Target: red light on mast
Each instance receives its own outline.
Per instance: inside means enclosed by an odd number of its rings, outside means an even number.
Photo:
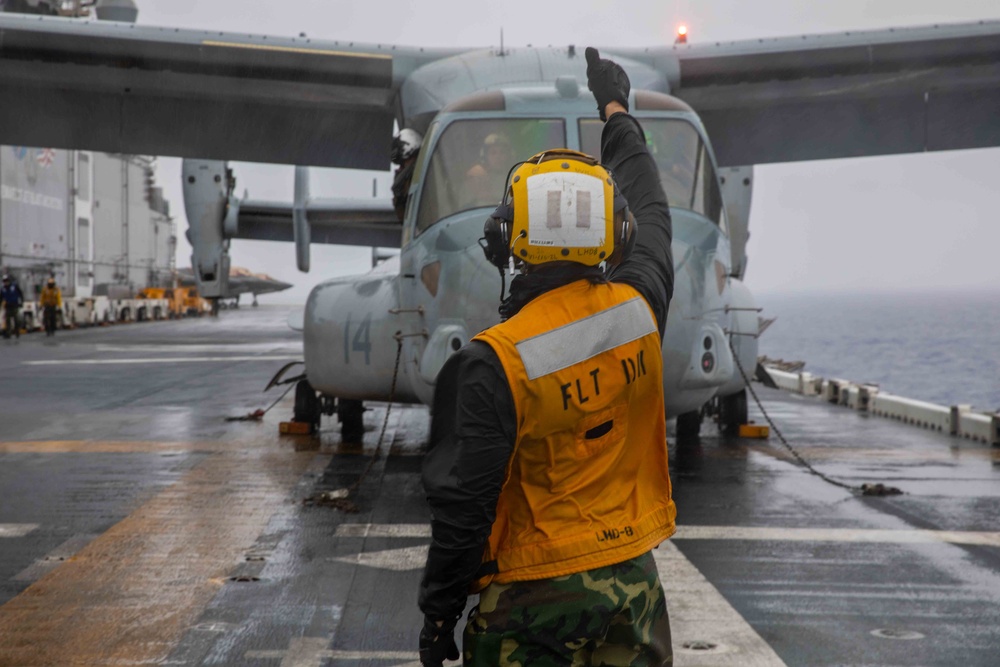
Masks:
[[[677,29],[677,34],[675,44],[686,44],[687,42],[688,30],[687,26],[682,24]]]

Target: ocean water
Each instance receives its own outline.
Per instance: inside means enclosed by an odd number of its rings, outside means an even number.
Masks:
[[[978,410],[1000,410],[1000,288],[994,292],[954,292],[879,294],[765,294],[755,296],[765,318],[778,317],[759,339],[760,353],[770,357],[807,362],[804,370],[825,378],[838,378],[876,384],[889,393],[944,405],[971,404]]]

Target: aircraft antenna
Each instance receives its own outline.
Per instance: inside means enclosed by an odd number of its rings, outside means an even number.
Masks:
[[[500,56],[504,56],[506,55],[504,49],[504,42],[503,27],[501,27],[500,32],[500,49],[499,54]]]

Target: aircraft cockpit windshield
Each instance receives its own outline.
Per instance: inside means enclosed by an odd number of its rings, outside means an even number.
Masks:
[[[679,208],[693,211],[726,228],[721,195],[713,166],[704,142],[691,124],[683,119],[654,118],[642,118],[641,122],[646,135],[647,146],[658,167],[661,182],[671,208]],[[580,135],[582,151],[595,156],[600,156],[601,138],[604,123],[598,120],[585,119],[580,121]]]
[[[490,118],[457,120],[448,125],[435,147],[426,173],[417,220],[417,231],[422,231],[439,220],[456,213],[477,207],[495,207],[502,198],[505,181],[512,164],[544,150],[566,145],[565,121],[557,118]]]

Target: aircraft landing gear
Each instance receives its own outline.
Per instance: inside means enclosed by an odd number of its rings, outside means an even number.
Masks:
[[[739,432],[739,426],[748,423],[748,412],[747,393],[745,388],[736,394],[720,397],[718,401],[719,412],[718,417],[719,427],[726,436],[736,436]]]
[[[685,442],[695,441],[699,438],[702,419],[702,413],[700,409],[695,411],[690,412],[679,415],[676,420],[676,436],[678,443]]]
[[[295,391],[295,399],[293,411],[293,421],[310,424],[313,433],[319,428],[322,411],[322,403],[320,398],[307,380],[303,379],[296,384]]]
[[[364,430],[363,415],[365,410],[362,401],[354,400],[338,399],[338,419],[341,424],[341,434],[342,442],[346,443],[357,444],[363,442]]]
[[[675,467],[677,471],[685,474],[696,473],[701,467],[702,457],[702,448],[700,438],[700,428],[704,413],[701,409],[679,415],[676,420],[675,449],[674,457],[671,461],[671,466]]]
[[[252,307],[256,308],[259,305],[257,299],[256,295],[253,295]]]

